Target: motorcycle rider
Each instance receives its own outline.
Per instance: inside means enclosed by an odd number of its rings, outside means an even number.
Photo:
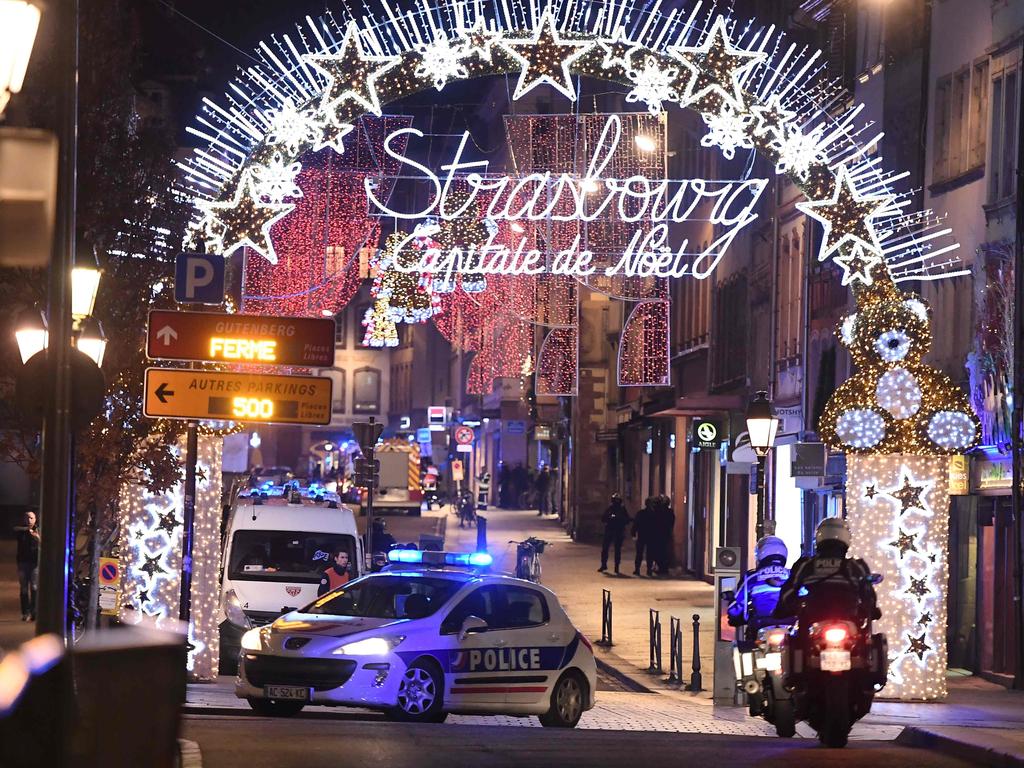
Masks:
[[[815,622],[837,612],[837,600],[841,604],[849,601],[851,597],[858,601],[858,610],[865,618],[880,619],[881,613],[877,607],[877,598],[870,580],[871,572],[865,560],[846,557],[852,536],[846,521],[837,517],[830,517],[820,521],[815,534],[815,554],[801,558],[794,564],[788,579],[782,586],[775,612],[776,618],[799,615],[807,622]]]
[[[758,629],[769,623],[775,624],[779,621],[773,617],[779,599],[780,590],[789,577],[790,572],[786,565],[788,551],[784,542],[776,536],[765,536],[755,545],[756,568],[746,575],[732,602],[727,609],[730,626],[745,627],[744,640],[750,642],[756,641]]]

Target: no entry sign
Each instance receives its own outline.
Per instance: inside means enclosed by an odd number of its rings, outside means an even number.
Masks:
[[[460,445],[471,445],[474,440],[475,434],[472,428],[463,425],[456,428],[454,434],[456,443]]]
[[[304,318],[192,312],[156,311],[149,314],[147,341],[147,355],[152,359],[245,363],[313,367],[328,367],[334,365],[335,321],[330,318]]]

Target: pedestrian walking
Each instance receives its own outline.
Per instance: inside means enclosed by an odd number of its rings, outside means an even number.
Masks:
[[[350,579],[350,556],[348,551],[344,549],[334,549],[331,556],[332,562],[325,570],[318,589],[318,597],[347,583]]]
[[[477,509],[480,511],[487,511],[488,506],[491,476],[487,469],[486,465],[482,465],[480,474],[477,479]]]
[[[630,516],[622,501],[620,494],[612,493],[611,503],[602,516],[602,521],[605,527],[602,545],[601,564],[598,571],[603,572],[607,571],[609,549],[614,545],[614,567],[616,575],[620,575],[621,551],[626,529],[631,521]]]
[[[653,497],[648,497],[643,507],[638,512],[632,523],[632,534],[636,541],[636,549],[634,575],[641,575],[640,570],[641,564],[646,558],[646,572],[649,577],[653,575],[655,541],[654,543],[656,515],[654,508],[654,501]]]
[[[662,576],[668,576],[671,560],[671,545],[673,538],[675,515],[671,505],[671,499],[666,495],[662,494],[657,499],[654,532],[655,560],[657,565],[658,574]]]
[[[38,567],[40,536],[35,512],[30,510],[25,512],[23,524],[15,527],[16,537],[16,560],[22,621],[34,621],[36,617],[36,601],[38,582]]]
[[[549,492],[551,481],[551,474],[549,468],[545,465],[538,474],[535,483],[535,487],[538,497],[538,516],[542,516],[548,514],[549,506]]]

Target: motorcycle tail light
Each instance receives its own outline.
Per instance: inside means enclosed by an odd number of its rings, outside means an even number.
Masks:
[[[767,641],[771,645],[777,646],[782,644],[786,636],[786,632],[783,630],[776,630],[768,633],[766,637]]]
[[[836,626],[825,628],[823,635],[826,642],[831,645],[839,645],[845,642],[848,635],[846,627]]]

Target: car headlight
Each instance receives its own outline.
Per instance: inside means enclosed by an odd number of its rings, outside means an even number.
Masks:
[[[233,624],[237,626],[248,628],[252,626],[251,622],[244,612],[235,590],[230,589],[225,592],[223,603],[224,612],[228,620]]]
[[[263,632],[269,628],[263,627],[250,629],[243,634],[241,640],[241,649],[251,651],[258,651],[262,649],[263,645]]]
[[[334,651],[335,654],[344,655],[367,656],[379,656],[387,654],[404,640],[404,636],[393,636],[389,637],[373,637],[360,640],[341,646]]]

